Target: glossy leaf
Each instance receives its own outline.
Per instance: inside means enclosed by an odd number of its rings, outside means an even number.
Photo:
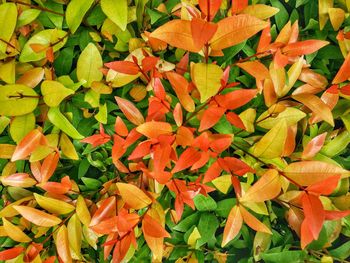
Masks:
[[[62,221],[57,217],[46,213],[31,207],[23,206],[14,206],[13,208],[19,212],[23,217],[37,226],[50,227],[57,225]]]

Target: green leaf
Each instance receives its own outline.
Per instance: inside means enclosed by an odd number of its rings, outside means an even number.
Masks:
[[[76,129],[61,112],[60,113],[59,107],[53,107],[49,109],[48,114],[48,118],[52,124],[53,124],[58,128],[74,139],[78,139],[79,140],[84,138],[84,136],[79,133]]]
[[[11,39],[12,35],[14,32],[17,20],[17,9],[16,4],[12,3],[5,3],[0,5],[0,39],[1,39],[7,42]],[[7,48],[7,44],[2,41],[0,41],[0,58],[4,58],[3,55],[5,52]]]
[[[123,31],[126,29],[128,16],[128,5],[127,0],[118,0],[118,4],[113,0],[101,0],[101,6],[103,11],[107,16],[110,19]]]
[[[213,198],[208,195],[209,196],[205,196],[201,194],[199,194],[194,197],[194,202],[196,207],[198,211],[212,211],[216,209],[217,207],[217,205]]]
[[[10,85],[0,86],[0,115],[14,116],[18,116],[27,114],[33,111],[37,107],[39,99],[37,93],[32,89],[24,85],[19,84]]]
[[[19,28],[25,25],[29,24],[35,20],[40,14],[41,12],[41,10],[35,9],[26,9],[20,14],[18,18],[16,27]]]
[[[51,107],[55,107],[59,105],[62,101],[62,100],[70,95],[74,94],[74,91],[65,87],[60,83],[56,81],[47,80],[41,83],[41,92],[43,96],[43,99],[46,104]]]
[[[77,76],[79,81],[81,81],[85,80],[87,82],[82,86],[86,87],[90,87],[92,82],[95,81],[99,81],[102,79],[103,75],[100,71],[103,65],[103,62],[99,51],[96,46],[92,43],[89,43],[85,49],[82,52],[79,57],[77,64]]]
[[[24,115],[15,117],[12,121],[10,127],[10,133],[13,140],[17,143],[19,143],[29,132],[35,128],[35,115],[32,113],[31,113]]]
[[[236,203],[236,199],[234,198],[228,198],[230,199],[225,199],[218,202],[217,203],[217,209],[215,211],[218,215],[222,217],[227,218],[232,208]]]
[[[307,252],[305,251],[299,250],[301,251],[284,251],[272,253],[267,253],[261,254],[261,256],[265,263],[279,263],[281,262],[288,263],[303,262],[307,255]]]
[[[347,242],[332,250],[329,250],[330,255],[334,257],[340,258],[341,259],[345,259],[349,257],[350,257],[350,241]]]
[[[186,232],[191,226],[196,225],[197,221],[198,222],[200,214],[201,213],[197,212],[187,217],[181,221],[174,227],[173,228],[174,230],[182,232]]]
[[[20,62],[26,62],[37,61],[42,59],[46,57],[46,53],[45,50],[37,53],[33,51],[30,45],[33,44],[38,44],[49,47],[47,46],[53,45],[53,50],[54,52],[58,50],[64,46],[67,40],[67,36],[68,36],[67,32],[61,30],[55,29],[48,29],[39,32],[29,39],[24,46],[19,59]]]
[[[67,7],[65,15],[67,24],[71,31],[71,33],[74,33],[78,28],[81,23],[82,22],[85,15],[90,8],[92,4],[95,1],[91,0],[74,0],[70,1]]]
[[[211,240],[216,240],[215,235],[216,230],[219,226],[219,222],[216,216],[210,213],[203,213],[200,218],[198,225],[198,229],[200,233],[201,237],[197,242],[199,246],[204,245],[202,244],[207,243]]]
[[[94,190],[99,189],[102,184],[99,180],[91,178],[83,177],[81,179],[85,185],[89,190]]]

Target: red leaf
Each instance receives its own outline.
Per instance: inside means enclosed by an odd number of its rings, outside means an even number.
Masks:
[[[148,72],[153,69],[154,69],[157,64],[159,60],[159,58],[158,57],[148,56],[149,57],[145,57],[142,61],[142,69],[144,72]]]
[[[318,196],[311,194],[304,193],[301,198],[302,205],[305,217],[305,220],[308,227],[309,228],[312,235],[313,239],[317,239],[322,228],[325,217],[325,213],[322,204]],[[302,234],[303,236],[303,231]]]
[[[51,47],[47,49],[46,52],[46,57],[48,61],[52,63],[53,61],[54,63],[54,55],[53,48]]]
[[[232,112],[228,112],[227,114],[226,112],[226,117],[229,122],[233,125],[240,129],[244,130],[247,128],[244,125],[244,124],[240,118],[236,113]]]
[[[212,20],[216,14],[219,9],[221,5],[222,0],[199,0],[198,2],[201,10],[204,15],[210,17],[210,20]]]
[[[258,53],[266,51],[271,42],[271,35],[270,31],[271,27],[271,25],[269,22],[268,26],[263,29],[258,45],[257,50]]]
[[[153,218],[147,214],[146,214],[143,219],[142,222],[142,230],[144,234],[153,237],[158,238],[162,238],[166,237],[169,238],[171,237],[169,233],[162,227],[160,223]]]
[[[350,52],[345,59],[342,65],[334,78],[332,82],[334,84],[338,84],[347,80],[350,78]]]
[[[301,225],[301,248],[303,249],[310,243],[314,240],[312,233],[310,229],[309,224],[306,220],[304,220]]]
[[[304,40],[306,41],[302,41],[289,44],[285,47],[283,48],[282,52],[288,56],[293,57],[310,54],[315,52],[322,48],[323,47],[329,44],[329,42],[328,41],[316,40]]]
[[[56,152],[49,154],[45,159],[42,164],[40,172],[41,174],[41,182],[45,183],[50,179],[57,167],[59,159],[59,154]]]
[[[14,247],[0,252],[0,260],[9,260],[15,258],[21,254],[24,250],[24,247]]]
[[[198,48],[203,48],[204,45],[209,42],[209,41],[213,36],[215,33],[217,29],[217,24],[211,23],[199,18],[193,18],[191,21],[191,30],[194,43]]]
[[[244,105],[254,98],[258,90],[254,89],[239,89],[241,90],[236,90],[231,92],[224,95],[219,95],[215,96],[215,99],[221,107],[232,110],[240,107]]]
[[[140,124],[144,123],[144,118],[140,111],[139,111],[133,103],[125,99],[115,96],[116,101],[120,109],[124,114],[127,119],[132,123],[136,125],[140,125]]]
[[[325,220],[337,220],[350,215],[350,210],[342,211],[329,210],[325,210]]]
[[[149,138],[155,139],[159,137],[161,135],[170,135],[172,132],[172,128],[170,124],[166,122],[149,121],[151,122],[146,122],[140,125],[136,128],[137,132],[138,132],[145,136]]]
[[[139,73],[139,69],[138,65],[133,62],[127,61],[115,61],[113,62],[105,63],[104,65],[109,68],[115,71],[126,74],[131,75],[135,75]]]
[[[315,193],[319,195],[330,195],[338,185],[339,181],[341,178],[340,174],[335,176],[333,176],[329,177],[322,181],[309,186],[308,188],[307,186],[307,191]]]
[[[346,85],[341,88],[340,87],[340,92],[345,95],[350,96],[350,84]]]
[[[114,127],[116,133],[119,135],[124,137],[128,135],[129,132],[128,131],[127,127],[122,119],[118,116],[117,116]]]
[[[203,184],[204,183],[210,182],[216,178],[221,174],[222,170],[222,169],[218,162],[216,161],[211,165],[205,173],[203,180]]]
[[[232,6],[231,8],[232,14],[236,14],[239,13],[248,6],[248,0],[232,0]]]
[[[218,161],[221,167],[225,170],[239,176],[242,176],[248,172],[255,172],[255,170],[251,168],[251,167],[241,160],[234,157],[226,157],[222,158],[219,158]]]
[[[188,168],[191,166],[200,159],[201,155],[198,151],[191,147],[192,148],[187,148],[181,155],[179,159],[176,163],[175,167],[173,168],[172,173],[176,173],[183,170]]]
[[[189,53],[187,52],[181,59],[177,65],[176,66],[176,73],[181,74],[179,75],[184,75],[187,71],[187,69],[189,61]]]
[[[197,131],[201,132],[214,126],[220,119],[224,114],[226,110],[224,108],[216,106],[217,105],[210,105],[209,108],[204,111],[200,124],[199,130]]]

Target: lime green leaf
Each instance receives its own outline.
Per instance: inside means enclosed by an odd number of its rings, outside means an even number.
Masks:
[[[80,55],[77,64],[77,76],[79,81],[85,80],[87,82],[82,85],[85,87],[90,87],[92,82],[95,81],[99,81],[102,79],[103,75],[100,71],[103,65],[103,62],[100,53],[97,48],[93,43],[89,43]]]
[[[65,87],[60,83],[56,81],[46,80],[41,85],[41,92],[43,96],[44,101],[47,105],[51,107],[55,107],[59,105],[62,101],[65,98],[70,95],[74,94],[74,91]]]
[[[107,104],[105,103],[104,105],[100,105],[99,108],[99,112],[95,115],[95,119],[101,123],[106,124],[107,124]]]
[[[124,31],[126,29],[128,16],[128,7],[127,0],[119,0],[117,5],[114,0],[102,0],[101,2],[101,6],[103,11],[107,16],[109,18],[118,26],[120,27],[120,29]]]
[[[10,133],[13,140],[17,143],[19,143],[29,132],[35,128],[35,115],[32,113],[31,113],[24,115],[15,117],[12,121],[10,127]]]
[[[66,20],[67,24],[71,31],[71,33],[73,33],[77,30],[83,19],[86,13],[90,8],[92,4],[95,1],[91,0],[73,0],[69,2],[69,3],[66,10]]]
[[[52,124],[53,124],[64,132],[68,135],[74,139],[78,139],[79,140],[84,138],[84,136],[79,133],[76,129],[61,112],[60,113],[59,107],[53,107],[49,109],[48,114],[48,118]]]
[[[5,3],[0,5],[0,29],[1,27],[0,34],[0,39],[1,39],[8,42],[11,38],[11,37],[14,32],[17,20],[17,8],[15,4],[13,3]],[[0,42],[0,54],[5,53],[7,46],[7,44],[1,41]]]
[[[49,46],[53,44],[53,50],[54,52],[58,50],[64,46],[67,40],[67,36],[68,36],[67,32],[61,30],[55,29],[48,29],[39,32],[29,39],[24,46],[19,59],[21,63],[22,62],[38,61],[46,57],[46,53],[44,49],[43,51],[37,53],[33,51],[30,45],[33,44],[39,44],[45,46]]]
[[[206,100],[215,95],[216,95],[220,88],[221,84],[221,78],[223,74],[223,70],[219,66],[212,64],[196,63],[198,64],[193,65],[192,72],[192,79],[196,86],[200,94],[201,98],[201,103],[205,102]]]
[[[42,10],[34,9],[26,9],[19,15],[16,27],[18,28],[28,24],[32,22],[40,15],[41,11]]]
[[[24,85],[16,84],[10,85],[0,86],[0,115],[15,116],[24,115],[29,113],[33,111],[37,106],[39,100],[37,96],[38,96],[36,92],[32,89]]]
[[[292,107],[289,107],[280,113],[275,117],[267,117],[269,116],[269,112],[267,111],[260,115],[257,121],[258,126],[263,127],[261,128],[269,129],[273,128],[276,124],[282,120],[286,120],[287,126],[291,126],[295,124],[306,116],[306,114],[300,110]]]

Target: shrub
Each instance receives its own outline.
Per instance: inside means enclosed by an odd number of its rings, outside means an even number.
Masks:
[[[349,193],[350,93],[349,20],[345,14],[350,6],[343,1],[334,1],[290,0],[251,1],[245,0],[151,0],[75,0],[69,1],[50,0],[46,1],[10,1],[0,5],[0,159],[2,191],[0,236],[1,244],[0,260],[12,262],[162,262],[331,262],[335,260],[345,262],[350,255],[350,197]]]

